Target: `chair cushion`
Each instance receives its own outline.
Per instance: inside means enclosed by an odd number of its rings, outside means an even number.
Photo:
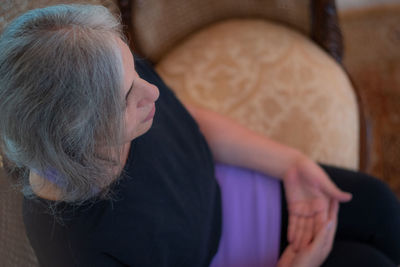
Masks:
[[[358,109],[355,94],[347,76],[341,67],[315,44],[301,34],[286,27],[263,20],[251,19],[235,19],[212,25],[192,35],[158,62],[157,69],[162,77],[182,101],[202,106],[231,117],[245,126],[281,142],[299,149],[315,160],[325,163],[357,170],[359,162],[359,126]]]

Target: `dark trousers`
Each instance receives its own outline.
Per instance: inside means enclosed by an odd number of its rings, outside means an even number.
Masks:
[[[324,165],[320,165],[328,174],[334,183],[342,190],[353,194],[353,198],[350,202],[340,204],[337,231],[332,250],[328,257],[322,266],[326,267],[335,266],[350,266],[354,267],[361,266],[366,267],[371,266],[395,266],[400,264],[400,204],[399,200],[390,189],[387,184],[376,178],[365,174]],[[287,239],[288,216],[287,207],[283,185],[281,182],[282,198],[282,223],[280,255],[288,244]]]

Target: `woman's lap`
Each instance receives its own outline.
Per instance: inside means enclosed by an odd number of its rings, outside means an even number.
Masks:
[[[213,267],[240,267],[275,266],[279,255],[279,245],[281,218],[280,195],[280,188],[278,180],[253,171],[232,166],[222,165],[218,164],[216,167],[216,177],[221,189],[223,222],[222,225],[222,234],[218,251],[211,265]]]
[[[399,264],[400,260],[400,205],[399,201],[387,185],[378,179],[364,174],[324,165],[321,165],[331,178],[334,183],[344,191],[353,193],[353,198],[349,203],[341,203],[338,218],[338,226],[334,246],[332,252],[336,255],[343,253],[342,257],[346,258],[351,256],[352,250],[342,249],[345,247],[354,247],[367,245],[382,253],[382,257],[387,257]],[[286,236],[287,228],[287,214],[286,201],[284,197],[284,189],[281,183],[282,197],[281,195],[282,209],[282,222],[280,255],[287,244]],[[376,253],[364,254],[364,257],[378,257]],[[340,257],[328,257],[327,262],[336,260]],[[367,249],[363,247],[359,251]]]

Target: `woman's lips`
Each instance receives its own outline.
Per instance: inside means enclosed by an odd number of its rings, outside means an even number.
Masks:
[[[151,110],[147,116],[142,122],[146,122],[154,117],[155,111],[155,104],[153,104],[153,106]]]

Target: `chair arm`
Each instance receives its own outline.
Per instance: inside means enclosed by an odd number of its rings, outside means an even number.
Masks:
[[[341,31],[339,25],[338,17],[336,7],[335,0],[311,0],[311,36],[313,40],[317,43],[326,51],[340,64],[342,64],[343,48],[343,41]]]

